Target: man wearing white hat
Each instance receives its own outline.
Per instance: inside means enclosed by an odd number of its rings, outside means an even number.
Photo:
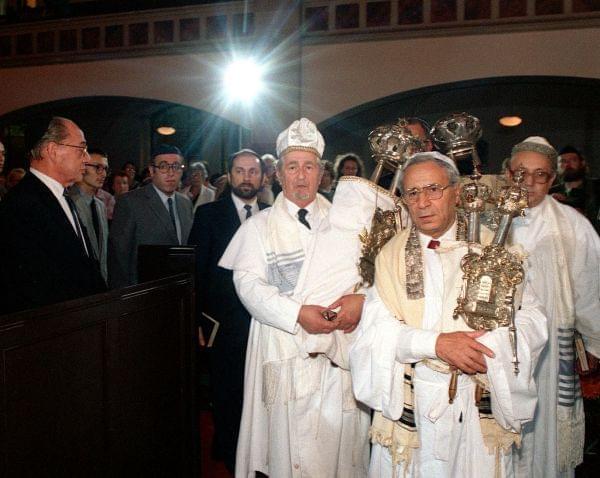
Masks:
[[[339,277],[355,277],[356,265],[351,262],[348,274],[340,274],[336,262],[336,250],[320,239],[332,229],[329,220],[330,203],[317,193],[322,173],[321,162],[325,142],[313,122],[302,117],[280,134],[277,140],[277,174],[283,190],[277,197],[272,207],[253,216],[240,227],[221,259],[220,266],[234,271],[233,280],[240,298],[252,316],[247,352],[242,419],[236,458],[236,477],[254,477],[257,471],[273,478],[298,477],[365,477],[368,460],[368,439],[369,413],[353,399],[348,367],[339,346],[342,342],[331,337],[350,336],[360,319],[364,296],[353,293]],[[339,307],[336,320],[326,320],[324,315]],[[323,264],[332,264],[332,269],[323,268]]]
[[[370,436],[373,445],[369,477],[491,477],[512,475],[512,448],[519,444],[522,425],[533,418],[537,397],[533,375],[537,358],[546,341],[545,319],[526,285],[516,314],[519,375],[513,374],[512,355],[507,326],[489,332],[472,330],[461,317],[452,318],[462,283],[461,261],[469,249],[465,241],[466,223],[455,214],[459,194],[459,173],[453,161],[436,151],[415,154],[404,165],[400,179],[400,190],[413,225],[401,231],[382,248],[375,265],[375,286],[369,290],[367,300],[350,355],[353,386],[357,398],[375,410]],[[482,242],[489,243],[491,231],[482,229]],[[456,381],[453,393],[449,389],[455,376]]]
[[[584,413],[578,376],[575,370],[574,335],[576,331],[581,334],[591,368],[596,368],[600,351],[600,240],[588,220],[575,210],[556,201],[548,193],[556,175],[557,163],[557,152],[544,137],[530,137],[513,147],[507,175],[510,180],[520,168],[525,174],[523,186],[527,188],[529,195],[529,207],[524,218],[515,219],[511,231],[512,241],[521,244],[527,252],[531,284],[545,309],[548,320],[548,345],[543,351],[536,376],[540,399],[535,418],[524,430],[523,443],[516,462],[518,475],[524,477],[573,476],[575,467],[583,461],[584,429]]]

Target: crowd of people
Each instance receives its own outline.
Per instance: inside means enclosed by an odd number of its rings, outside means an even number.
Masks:
[[[354,153],[339,154],[333,163],[323,160],[325,143],[315,124],[304,118],[294,122],[275,140],[276,157],[242,148],[227,160],[227,171],[211,178],[204,162],[186,163],[180,148],[162,143],[153,152],[147,172],[140,177],[133,162],[111,175],[106,153],[88,147],[84,133],[72,120],[56,117],[32,150],[30,167],[17,184],[0,190],[0,264],[0,313],[18,312],[137,283],[137,249],[142,245],[196,245],[198,346],[206,346],[208,329],[216,322],[220,325],[209,352],[215,434],[213,455],[238,477],[279,477],[506,476],[533,477],[571,476],[583,459],[585,416],[578,373],[595,373],[600,355],[600,250],[597,182],[587,176],[585,157],[570,145],[559,152],[542,136],[529,137],[514,146],[505,166],[506,184],[520,183],[528,192],[526,215],[515,219],[507,240],[510,247],[519,249],[525,276],[514,303],[519,371],[516,375],[507,327],[475,332],[454,311],[463,283],[462,259],[472,249],[466,242],[464,216],[459,209],[461,184],[459,168],[453,160],[433,148],[425,121],[411,117],[405,122],[424,147],[403,165],[396,197],[387,191],[392,175],[383,175],[378,186],[365,179],[363,160]],[[410,220],[377,254],[373,286],[358,279],[355,254],[360,254],[360,215],[374,210],[379,196],[404,209]],[[579,363],[587,363],[587,370],[577,369],[576,340],[581,340]],[[493,232],[483,227],[482,243],[491,243]],[[5,148],[0,142],[0,174],[4,163]]]

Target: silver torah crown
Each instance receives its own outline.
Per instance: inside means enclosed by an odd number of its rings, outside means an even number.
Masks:
[[[474,153],[477,141],[481,138],[482,132],[479,119],[465,112],[454,113],[437,121],[434,125],[431,131],[432,138],[437,148],[455,160],[461,159]]]
[[[422,140],[412,134],[405,119],[401,118],[395,123],[376,127],[369,135],[368,140],[372,153],[372,157],[376,163],[376,167],[370,179],[373,182],[377,184],[384,170],[389,170],[395,173],[389,190],[394,194],[398,186],[399,174],[402,167],[409,157],[416,153],[424,151],[424,144]]]

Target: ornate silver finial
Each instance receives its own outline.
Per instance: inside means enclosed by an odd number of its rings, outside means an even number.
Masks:
[[[412,134],[408,127],[408,123],[403,119],[399,119],[396,123],[379,126],[370,133],[368,138],[373,158],[377,165],[371,177],[372,182],[377,183],[385,169],[390,170],[395,172],[394,179],[390,188],[390,192],[394,193],[398,185],[399,173],[403,165],[409,157],[416,153],[424,150],[424,145],[422,140]]]

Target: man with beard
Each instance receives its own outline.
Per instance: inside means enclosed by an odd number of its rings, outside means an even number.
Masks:
[[[560,151],[559,161],[560,183],[550,189],[550,193],[557,201],[575,208],[585,215],[599,232],[598,212],[599,201],[597,192],[600,186],[597,179],[586,178],[586,163],[585,159],[577,149],[571,146],[566,146]]]
[[[269,205],[257,201],[257,194],[263,181],[264,163],[253,150],[244,149],[233,154],[228,160],[228,177],[232,193],[223,196],[218,200],[198,207],[188,241],[189,245],[198,245],[200,250],[197,262],[197,274],[198,286],[197,295],[199,316],[203,312],[220,323],[210,354],[211,389],[215,427],[213,454],[215,459],[222,460],[230,471],[234,471],[236,446],[241,416],[243,391],[243,375],[250,316],[238,298],[233,284],[232,271],[221,268],[217,264],[233,235],[245,220]],[[207,321],[198,320],[199,325]]]

